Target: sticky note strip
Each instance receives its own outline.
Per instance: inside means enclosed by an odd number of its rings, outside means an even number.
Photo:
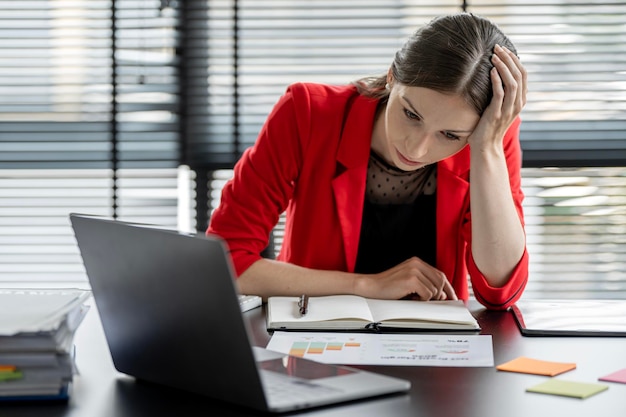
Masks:
[[[573,363],[566,363],[538,360],[525,357],[521,357],[497,366],[496,369],[503,371],[523,373],[542,375],[549,376],[553,376],[575,369],[577,364]]]
[[[599,380],[603,381],[612,382],[625,383],[626,385],[626,368],[624,368],[624,369],[599,378]]]
[[[571,381],[567,381],[556,379],[551,379],[547,381],[529,388],[525,391],[531,392],[547,394],[580,398],[586,398],[608,389],[607,385],[591,383],[583,383]]]
[[[22,377],[22,372],[18,370],[13,370],[15,371],[4,371],[0,372],[0,381],[6,381],[23,378]]]

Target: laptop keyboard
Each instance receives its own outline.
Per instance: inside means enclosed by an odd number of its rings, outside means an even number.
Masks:
[[[299,403],[315,400],[333,394],[337,394],[341,390],[316,384],[307,380],[287,376],[271,371],[261,371],[261,377],[268,401],[271,406],[279,406],[285,404],[291,404],[297,401]]]
[[[262,302],[262,298],[258,296],[244,295],[238,295],[238,299],[240,306],[242,312],[245,312],[254,308],[261,306]]]

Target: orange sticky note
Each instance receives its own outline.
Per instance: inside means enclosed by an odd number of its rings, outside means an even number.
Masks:
[[[547,361],[540,360],[524,357],[521,357],[497,366],[496,369],[503,371],[523,373],[542,375],[549,376],[554,376],[575,369],[577,364],[573,363],[567,363]]]
[[[0,364],[0,372],[11,372],[16,370],[16,366],[12,365],[10,365]]]

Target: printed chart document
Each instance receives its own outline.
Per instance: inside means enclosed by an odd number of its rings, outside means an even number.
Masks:
[[[267,349],[330,364],[359,365],[437,366],[450,367],[489,367],[494,366],[492,340],[491,335],[410,334],[331,333],[317,332],[285,332],[275,331],[267,346]]]
[[[455,300],[441,301],[388,300],[370,299],[352,295],[340,295],[336,296],[310,297],[306,314],[301,316],[298,305],[299,297],[270,297],[268,301],[267,326],[269,330],[334,330],[338,331],[355,330],[364,330],[381,331],[397,329],[417,330],[475,331],[480,330],[478,323],[463,302]]]

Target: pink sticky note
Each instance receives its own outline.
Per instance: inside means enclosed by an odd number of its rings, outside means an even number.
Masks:
[[[626,368],[625,368],[618,371],[599,378],[599,380],[611,382],[625,383],[626,385]]]

